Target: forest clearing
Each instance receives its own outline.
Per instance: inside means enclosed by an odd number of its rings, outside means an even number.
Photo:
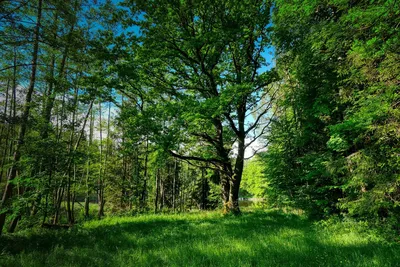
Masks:
[[[397,266],[400,261],[400,245],[387,242],[363,226],[352,223],[332,224],[328,226],[314,224],[304,216],[275,210],[266,211],[246,210],[242,216],[223,216],[219,211],[163,215],[140,215],[136,217],[112,217],[97,221],[91,221],[71,230],[52,230],[28,231],[6,236],[7,244],[1,243],[0,247],[2,251],[0,266],[159,266],[353,266]]]
[[[400,266],[400,1],[391,0],[45,0],[0,0],[0,266]]]

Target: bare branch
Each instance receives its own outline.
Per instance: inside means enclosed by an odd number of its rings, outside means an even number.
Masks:
[[[222,163],[223,163],[222,161],[216,158],[212,158],[208,159],[203,158],[194,156],[185,156],[178,154],[177,154],[171,150],[167,151],[173,156],[180,159],[185,160],[191,160],[198,161],[202,162],[211,163],[215,165]]]
[[[266,109],[259,114],[255,121],[245,132],[246,136],[252,129],[256,128],[259,122],[264,115],[271,109],[273,101],[278,90],[275,90],[274,94],[271,96],[271,100],[270,100],[268,105]]]
[[[232,129],[235,133],[237,135],[239,135],[240,134],[233,120],[230,116],[229,113],[224,113],[224,114],[228,121]]]
[[[203,132],[204,133],[191,133],[191,135],[192,135],[203,138],[205,140],[209,142],[215,146],[218,145],[218,140],[217,140],[213,138],[209,135],[207,133]]]
[[[246,148],[252,144],[254,142],[260,137],[264,134],[265,134],[265,130],[270,126],[273,121],[274,120],[269,120],[268,122],[263,128],[259,134],[254,137],[252,141],[251,141],[247,144],[245,145],[245,149]],[[276,113],[276,110],[273,115],[273,117]]]
[[[270,142],[267,142],[267,144],[255,150],[253,148],[253,155],[249,157],[243,158],[246,160],[253,158],[257,153],[263,149],[264,149],[268,146]]]
[[[3,71],[14,68],[15,67],[26,67],[35,65],[36,66],[40,65],[45,66],[49,66],[46,64],[42,64],[39,63],[35,64],[19,64],[11,66],[6,67],[2,69],[0,69],[0,72]]]

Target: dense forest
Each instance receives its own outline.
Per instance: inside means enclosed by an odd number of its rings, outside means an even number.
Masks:
[[[182,213],[194,210],[220,210],[225,214],[241,214],[242,199],[255,198],[265,207],[291,207],[317,219],[339,218],[365,222],[398,236],[400,222],[400,1],[326,0],[320,1],[270,0],[97,0],[2,0],[0,4],[0,168],[0,232],[13,232],[34,227],[70,227],[74,224],[107,216],[158,213]]]

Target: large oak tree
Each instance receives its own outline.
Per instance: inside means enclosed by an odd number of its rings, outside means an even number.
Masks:
[[[137,70],[140,74],[140,87],[155,91],[161,99],[158,103],[162,106],[163,117],[158,134],[163,135],[165,148],[173,156],[196,163],[200,162],[220,171],[222,192],[225,212],[239,213],[239,190],[245,157],[245,149],[253,144],[257,138],[267,130],[272,115],[271,104],[274,98],[275,87],[271,85],[275,79],[274,70],[266,71],[266,64],[263,54],[270,45],[270,2],[261,0],[201,1],[178,1],[156,0],[154,1],[127,1],[126,6],[130,8],[129,25],[140,29],[138,50],[136,57]]]

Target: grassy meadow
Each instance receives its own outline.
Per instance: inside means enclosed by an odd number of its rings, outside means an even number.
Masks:
[[[134,217],[111,217],[100,220],[92,220],[68,230],[30,229],[11,235],[6,234],[0,238],[0,266],[7,266],[400,266],[400,244],[387,242],[374,233],[356,225],[343,223],[329,226],[324,226],[315,224],[302,215],[271,210],[272,211],[248,211],[237,217],[224,216],[217,212],[203,212],[169,215],[142,215]]]

